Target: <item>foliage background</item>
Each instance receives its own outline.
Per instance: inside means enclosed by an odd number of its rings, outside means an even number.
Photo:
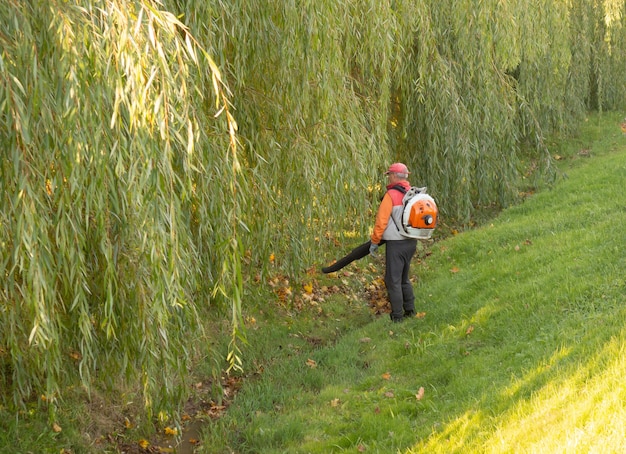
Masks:
[[[574,131],[587,111],[623,108],[626,100],[624,3],[616,0],[526,1],[331,0],[245,1],[30,1],[9,0],[0,4],[0,140],[3,157],[0,169],[0,236],[2,283],[0,306],[0,384],[4,402],[20,403],[38,394],[53,402],[64,386],[80,381],[87,386],[142,380],[145,407],[152,411],[178,404],[184,395],[184,379],[194,358],[211,346],[198,344],[204,317],[232,307],[233,340],[240,338],[239,325],[246,289],[265,279],[270,265],[293,276],[329,258],[328,250],[366,236],[380,192],[379,177],[390,161],[405,161],[413,171],[413,183],[429,186],[449,224],[465,224],[481,206],[506,206],[552,173],[544,137]],[[237,367],[239,352],[233,343],[230,367]]]

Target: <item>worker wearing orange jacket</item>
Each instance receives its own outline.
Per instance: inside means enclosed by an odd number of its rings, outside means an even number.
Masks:
[[[393,322],[401,322],[404,318],[414,316],[415,311],[413,287],[409,279],[410,263],[416,250],[417,240],[405,237],[400,232],[403,207],[402,201],[405,193],[411,186],[408,180],[409,171],[406,165],[402,163],[393,163],[385,173],[388,177],[387,191],[383,197],[379,206],[371,238],[370,254],[375,255],[382,239],[386,241],[386,259],[385,282],[392,311],[390,315]]]

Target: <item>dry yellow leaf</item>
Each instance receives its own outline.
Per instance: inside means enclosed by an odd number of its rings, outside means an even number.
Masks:
[[[306,364],[308,366],[311,368],[316,368],[317,366],[317,362],[312,359],[308,358],[310,359],[307,359]]]
[[[313,285],[312,283],[308,283],[303,286],[303,287],[306,293],[308,294],[312,294],[313,290]]]
[[[391,374],[387,372],[382,374],[382,378],[385,380],[389,380],[391,378]]]
[[[178,429],[176,428],[166,427],[164,431],[165,434],[167,435],[174,436],[178,434]]]
[[[420,387],[417,394],[415,396],[417,400],[421,400],[423,398],[425,391],[423,387]]]
[[[62,429],[55,421],[52,426],[52,430],[56,433],[58,433],[62,431]]]
[[[147,440],[143,439],[139,440],[138,444],[141,448],[146,449],[148,448],[150,444],[149,443]]]

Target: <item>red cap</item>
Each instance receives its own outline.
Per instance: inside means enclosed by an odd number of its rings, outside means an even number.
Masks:
[[[385,173],[385,174],[394,173],[404,174],[408,174],[410,173],[406,165],[402,163],[393,163]]]

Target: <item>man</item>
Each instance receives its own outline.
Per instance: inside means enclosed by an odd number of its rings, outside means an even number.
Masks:
[[[371,238],[370,254],[375,254],[382,239],[386,242],[386,261],[385,282],[392,310],[390,317],[393,322],[400,322],[406,317],[411,317],[415,314],[414,297],[413,287],[409,280],[410,262],[416,250],[417,240],[401,236],[400,229],[402,214],[402,200],[405,192],[409,190],[411,186],[408,180],[409,171],[406,165],[402,163],[393,163],[385,173],[388,177],[387,191],[382,199],[377,212],[375,223]]]

